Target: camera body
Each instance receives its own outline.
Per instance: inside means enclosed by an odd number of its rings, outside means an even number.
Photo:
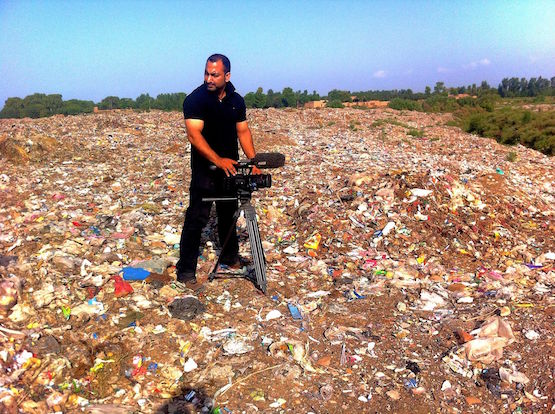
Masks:
[[[233,192],[238,193],[239,191],[243,191],[251,193],[259,189],[263,188],[267,188],[271,187],[271,174],[261,174],[257,175],[247,174],[242,174],[240,173],[230,177],[225,177],[224,182],[224,190],[227,192]]]
[[[229,201],[231,197],[235,197],[242,203],[250,201],[252,192],[262,188],[268,188],[272,186],[271,174],[252,174],[253,166],[262,169],[277,168],[282,167],[285,163],[285,155],[278,153],[257,153],[255,157],[248,160],[238,161],[236,165],[237,174],[233,176],[224,177],[223,188],[226,194],[226,197],[207,198],[203,198],[203,201]],[[215,170],[216,166],[210,167]]]
[[[272,182],[270,174],[258,174],[256,175],[252,174],[252,168],[255,164],[249,161],[243,161],[236,165],[238,173],[233,176],[225,177],[223,185],[226,192],[231,193],[252,193],[252,192],[262,188],[270,188]]]

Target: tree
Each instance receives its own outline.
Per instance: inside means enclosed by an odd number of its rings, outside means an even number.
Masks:
[[[133,99],[129,98],[121,98],[119,102],[119,107],[122,109],[130,109],[135,108],[135,102]]]
[[[45,97],[43,101],[43,102],[49,116],[60,113],[63,107],[63,103],[62,96],[61,94],[50,94],[46,96]]]
[[[253,106],[255,108],[264,108],[264,107],[266,103],[266,96],[264,95],[262,87],[259,87],[254,95],[254,99]]]
[[[503,78],[501,82],[498,87],[498,92],[501,97],[506,97],[508,94],[508,78]]]
[[[481,93],[488,92],[491,88],[487,81],[483,80],[480,85],[479,90]]]
[[[89,113],[93,112],[95,104],[91,101],[86,101],[73,99],[73,100],[64,101],[63,106],[61,112],[65,115],[76,115],[82,113]]]
[[[137,97],[136,100],[136,108],[148,111],[152,108],[152,104],[154,100],[148,93],[144,93]]]
[[[431,92],[431,90],[430,86],[426,86],[425,89],[425,94],[426,96],[430,96]]]
[[[178,93],[165,93],[157,95],[156,99],[152,101],[151,106],[152,108],[159,109],[166,111],[181,110],[186,94],[182,92]]]
[[[434,87],[434,94],[439,95],[447,95],[447,89],[445,86],[444,82],[440,82],[438,81]]]
[[[288,107],[296,107],[296,98],[295,93],[294,93],[292,88],[289,87],[285,87],[282,92],[282,98],[283,106]]]
[[[99,109],[106,110],[119,109],[119,104],[120,98],[116,96],[108,96],[103,99],[98,105]]]
[[[334,89],[329,92],[328,93],[328,100],[331,101],[350,102],[352,101],[351,96],[351,92],[342,90],[341,90]]]
[[[280,108],[284,106],[282,99],[282,96],[280,92],[275,92],[271,89],[269,89],[267,94],[266,96],[266,100],[265,107],[269,107]]]
[[[250,93],[245,94],[244,98],[245,104],[247,108],[253,108],[254,106],[255,94],[252,92],[248,92]]]
[[[0,112],[0,118],[19,118],[23,117],[23,109],[24,107],[22,99],[17,97],[11,97],[6,100],[3,108]]]

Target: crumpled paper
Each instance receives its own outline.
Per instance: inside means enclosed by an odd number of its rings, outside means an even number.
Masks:
[[[464,348],[467,358],[471,361],[479,361],[488,364],[501,358],[503,353],[503,348],[509,345],[515,341],[515,337],[509,324],[499,316],[495,316],[486,320],[482,327],[470,333],[476,337],[465,343]]]

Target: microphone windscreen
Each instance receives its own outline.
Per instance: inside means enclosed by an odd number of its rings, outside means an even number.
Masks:
[[[284,166],[285,162],[285,155],[280,153],[257,153],[251,161],[254,165],[261,169],[272,168],[278,168]]]

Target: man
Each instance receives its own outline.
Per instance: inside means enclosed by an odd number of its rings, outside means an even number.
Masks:
[[[246,108],[243,98],[238,94],[230,81],[230,61],[225,55],[215,54],[207,59],[204,75],[204,83],[187,96],[183,104],[183,108],[188,138],[192,146],[191,153],[191,165],[192,173],[189,205],[187,209],[180,244],[180,258],[176,266],[177,280],[194,290],[200,287],[196,279],[196,271],[201,234],[209,219],[212,202],[202,202],[203,198],[230,196],[234,198],[235,194],[225,194],[223,186],[224,177],[237,174],[236,165],[239,158],[238,140],[243,151],[248,158],[254,158],[255,152],[252,137],[246,118]],[[222,247],[231,228],[231,235],[224,250],[221,254],[221,263],[233,267],[239,263],[239,252],[237,233],[234,227],[233,217],[238,207],[236,201],[217,201],[216,206],[219,241]],[[257,168],[253,168],[254,175],[261,173]]]

